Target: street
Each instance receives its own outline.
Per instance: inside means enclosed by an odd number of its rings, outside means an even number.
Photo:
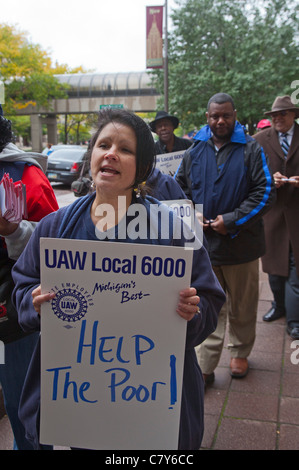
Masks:
[[[59,207],[62,207],[67,205],[73,202],[76,198],[71,190],[69,186],[59,183],[51,183],[59,205]]]

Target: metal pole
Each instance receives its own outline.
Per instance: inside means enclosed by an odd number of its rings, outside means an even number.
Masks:
[[[167,113],[168,111],[168,23],[167,25],[168,20],[167,1],[168,0],[165,0],[165,7],[164,5],[165,11],[165,23],[164,44],[164,109]]]

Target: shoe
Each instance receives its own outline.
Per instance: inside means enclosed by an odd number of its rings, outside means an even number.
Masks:
[[[249,368],[247,359],[245,358],[232,358],[230,364],[231,372],[231,376],[234,378],[242,378],[246,376],[248,372]]]
[[[215,378],[215,375],[213,371],[211,374],[202,374],[203,376],[205,386],[210,385],[214,382]]]
[[[273,307],[271,307],[271,308],[263,317],[263,321],[270,322],[274,321],[284,316],[285,314],[282,312],[278,310]]]
[[[287,329],[286,330],[288,334],[289,334],[292,339],[299,339],[299,327],[295,327],[287,326]]]

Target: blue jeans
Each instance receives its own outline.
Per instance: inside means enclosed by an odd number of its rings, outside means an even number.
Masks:
[[[16,341],[5,344],[5,364],[0,366],[0,381],[2,388],[5,408],[11,425],[14,436],[14,449],[21,450],[34,450],[25,437],[25,431],[23,426],[18,417],[18,411],[21,394],[25,378],[30,361],[39,336],[39,332],[36,332]]]

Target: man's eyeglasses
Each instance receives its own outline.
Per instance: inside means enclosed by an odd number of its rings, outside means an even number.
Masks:
[[[285,110],[281,111],[275,112],[271,114],[272,119],[276,119],[275,118],[280,116],[285,117],[288,113],[288,111]]]

